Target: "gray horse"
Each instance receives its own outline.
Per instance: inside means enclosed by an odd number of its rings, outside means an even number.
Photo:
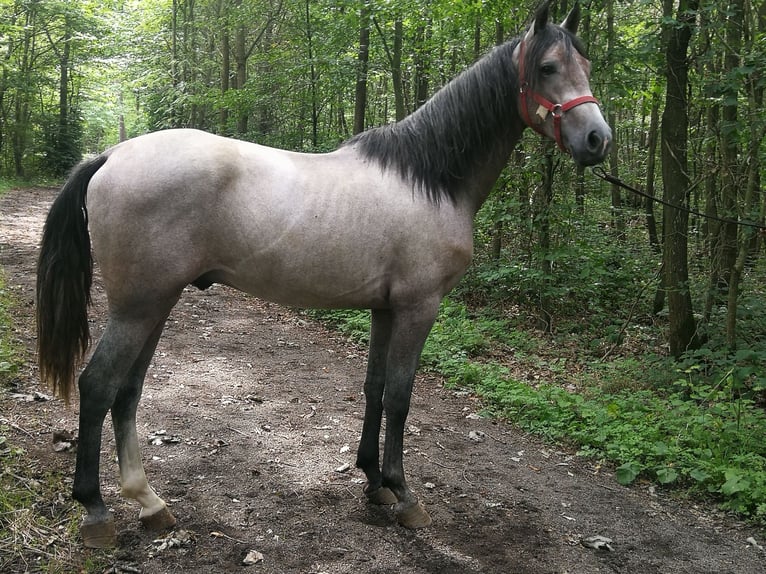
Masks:
[[[274,302],[305,307],[372,309],[372,327],[365,391],[366,409],[357,462],[368,478],[363,491],[373,504],[394,504],[398,522],[411,529],[429,525],[431,518],[404,480],[403,433],[419,356],[443,298],[463,275],[472,257],[473,220],[527,126],[553,139],[581,165],[593,165],[605,159],[613,137],[588,86],[590,66],[575,35],[579,14],[577,6],[559,27],[550,22],[547,2],[525,35],[497,47],[433,96],[426,104],[402,122],[361,133],[330,154],[299,154],[190,130],[168,130],[142,136],[116,146],[75,169],[47,215],[39,260],[37,300],[38,346],[41,377],[68,401],[78,367],[89,343],[87,316],[93,265],[91,250],[99,264],[108,300],[108,322],[90,362],[79,377],[79,437],[73,495],[87,510],[81,531],[85,546],[106,547],[116,544],[115,523],[102,498],[99,481],[99,460],[104,418],[111,409],[119,461],[122,494],[141,503],[140,520],[153,530],[172,526],[176,520],[147,482],[141,459],[135,421],[144,378],[169,313],[189,283],[203,289],[219,282]],[[378,447],[383,412],[387,420],[382,466]]]

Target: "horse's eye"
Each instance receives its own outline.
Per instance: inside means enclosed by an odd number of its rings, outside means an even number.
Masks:
[[[551,63],[545,63],[540,66],[540,71],[541,75],[545,76],[549,76],[553,75],[557,72],[557,68],[555,64]]]

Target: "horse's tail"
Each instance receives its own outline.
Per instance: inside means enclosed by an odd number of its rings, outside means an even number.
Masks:
[[[37,271],[36,311],[37,325],[37,346],[41,380],[46,383],[68,403],[75,377],[75,372],[90,343],[90,335],[87,316],[92,281],[93,263],[88,225],[88,216],[85,201],[88,186],[92,176],[106,163],[107,155],[101,155],[76,167],[63,187],[48,213],[43,233]]]

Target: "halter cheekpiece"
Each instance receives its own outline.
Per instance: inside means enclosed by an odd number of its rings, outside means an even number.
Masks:
[[[547,135],[542,129],[538,122],[533,122],[530,116],[527,103],[528,98],[532,98],[540,107],[537,115],[544,121],[549,113],[553,116],[554,134],[555,140],[559,148],[564,152],[570,153],[564,144],[561,132],[561,117],[568,111],[584,103],[595,103],[599,106],[599,101],[592,95],[580,96],[562,104],[554,104],[535,91],[530,88],[525,76],[525,39],[520,42],[519,64],[520,104],[521,112],[524,122],[530,127],[542,135]],[[540,113],[544,110],[544,116]]]

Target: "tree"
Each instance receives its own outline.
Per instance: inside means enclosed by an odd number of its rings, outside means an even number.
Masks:
[[[687,232],[688,226],[688,213],[682,208],[688,204],[689,183],[687,153],[688,139],[688,104],[687,97],[689,68],[688,50],[695,22],[698,0],[680,0],[675,19],[672,19],[673,0],[665,0],[666,34],[666,78],[667,82],[665,106],[662,118],[661,141],[661,154],[665,201],[680,208],[665,206],[663,214],[663,260],[669,312],[669,330],[668,339],[671,354],[677,357],[688,350],[699,347],[689,285]]]
[[[360,9],[359,24],[359,36],[357,66],[354,113],[353,132],[355,135],[365,130],[365,116],[367,105],[368,73],[369,63],[370,27],[370,7],[368,3],[364,2]]]

